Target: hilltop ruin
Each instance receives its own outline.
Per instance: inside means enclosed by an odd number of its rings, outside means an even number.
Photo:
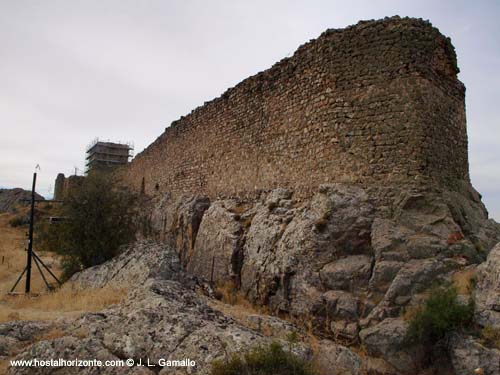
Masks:
[[[156,141],[135,157],[126,175],[130,185],[150,195],[167,193],[178,194],[202,194],[212,198],[223,196],[253,196],[261,189],[288,188],[303,196],[311,196],[322,183],[354,183],[363,186],[378,185],[437,184],[449,187],[469,180],[464,96],[466,88],[457,78],[458,71],[455,52],[451,42],[429,23],[422,20],[395,17],[377,21],[361,22],[345,29],[327,30],[320,37],[301,46],[292,57],[283,59],[267,70],[246,79],[217,98],[194,110],[188,115],[172,123]]]

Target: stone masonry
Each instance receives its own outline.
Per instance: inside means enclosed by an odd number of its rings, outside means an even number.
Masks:
[[[197,108],[171,125],[125,169],[125,179],[136,189],[151,195],[170,193],[202,194],[210,197],[255,195],[260,189],[291,188],[300,196],[310,196],[320,184],[336,182],[375,186],[418,185],[452,186],[456,183],[469,181],[466,126],[464,102],[465,87],[457,78],[456,56],[452,43],[428,22],[417,19],[393,17],[377,21],[365,21],[344,29],[325,31],[320,37],[301,46],[292,57],[283,59],[267,70],[246,79],[217,98]]]

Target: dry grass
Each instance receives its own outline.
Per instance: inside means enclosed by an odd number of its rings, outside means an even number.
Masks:
[[[21,296],[12,297],[11,306],[18,309],[29,308],[33,308],[46,311],[96,311],[110,305],[120,302],[126,295],[126,291],[121,289],[107,288],[103,288],[79,290],[73,290],[65,287],[54,292],[35,297]]]
[[[98,311],[110,305],[118,303],[123,300],[127,293],[124,289],[104,288],[80,290],[75,290],[65,287],[54,292],[46,294],[41,294],[37,296],[5,296],[2,301],[5,307],[0,313],[0,322],[15,320],[45,320],[54,319],[63,316],[75,316],[84,312],[91,312]]]
[[[34,342],[36,342],[48,340],[54,340],[68,335],[66,332],[61,329],[56,327],[48,331],[37,336],[34,340]]]
[[[70,285],[66,285],[62,288],[50,293],[46,291],[45,285],[35,265],[33,264],[31,288],[33,294],[29,296],[20,295],[12,296],[7,294],[26,265],[26,227],[10,227],[9,222],[14,216],[27,212],[28,208],[23,207],[18,209],[17,214],[7,213],[0,214],[0,322],[19,320],[50,320],[62,317],[69,317],[76,316],[84,312],[97,311],[113,304],[120,302],[126,295],[126,291],[109,288],[78,290],[72,290]],[[51,253],[43,253],[36,251],[46,264],[50,265],[52,271],[58,276],[60,275],[59,261],[56,255]],[[16,288],[16,292],[24,292],[24,277]],[[46,272],[46,277],[51,281],[50,277]],[[34,243],[36,250],[36,239]]]
[[[236,305],[244,307],[247,309],[254,309],[254,307],[241,293],[236,287],[233,281],[229,280],[223,281],[218,281],[215,286],[215,292],[220,296],[220,300],[225,303],[231,305]]]
[[[23,213],[27,214],[28,207],[21,207],[16,214],[8,213],[4,213],[0,214],[0,295],[4,295],[9,292],[16,280],[23,270],[26,264],[26,251],[25,251],[27,236],[26,238],[27,227],[23,226],[13,228],[9,225],[9,221],[14,217]],[[52,253],[44,253],[37,251],[37,253],[47,265],[51,267],[51,271],[58,275],[60,274],[59,263],[57,257]],[[31,291],[36,292],[45,292],[45,285],[37,269],[35,264],[33,264],[32,271]],[[15,290],[21,292],[24,288],[24,277]],[[36,239],[33,246],[36,251]],[[47,274],[49,281],[52,281]]]
[[[416,305],[406,305],[402,313],[402,317],[405,321],[409,321],[413,320],[416,316],[421,307]]]
[[[7,374],[8,372],[9,367],[10,369],[10,364],[9,359],[5,359],[7,360],[0,360],[0,374]]]
[[[475,269],[471,267],[463,270],[458,271],[454,273],[452,277],[453,285],[456,287],[458,294],[466,295],[470,295],[472,291],[471,286],[475,277]]]
[[[230,209],[230,213],[231,212],[235,214],[239,214],[240,215],[244,213],[248,210],[249,206],[249,205],[244,203],[240,203],[234,207]]]

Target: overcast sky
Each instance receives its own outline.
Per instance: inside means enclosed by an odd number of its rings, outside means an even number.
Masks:
[[[470,164],[472,181],[493,217],[500,221],[500,16],[500,1],[369,1],[252,1],[84,0],[48,0],[42,1],[0,0],[0,186],[29,188],[35,164],[40,164],[38,191],[45,196],[51,196],[56,173],[62,172],[68,175],[77,167],[83,171],[86,145],[96,137],[106,140],[134,142],[136,153],[144,149],[174,120],[207,101],[219,95],[245,78],[267,68],[328,28],[341,28],[361,20],[381,18],[394,15],[418,17],[430,20],[444,34],[450,37],[457,50],[460,78],[467,87],[467,112]]]

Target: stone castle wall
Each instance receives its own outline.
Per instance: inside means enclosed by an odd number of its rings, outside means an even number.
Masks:
[[[257,190],[281,187],[291,188],[305,196],[317,190],[318,185],[330,182],[358,183],[363,185],[412,184],[449,184],[455,181],[469,181],[464,97],[465,88],[457,78],[456,56],[451,42],[429,23],[420,20],[395,17],[377,21],[368,21],[343,29],[326,31],[320,37],[301,46],[292,57],[284,59],[265,71],[246,79],[217,98],[194,110],[188,115],[172,123],[158,139],[134,158],[124,176],[129,185],[150,195],[168,192],[175,194],[186,193],[212,196],[251,195]]]
[[[82,186],[84,180],[84,176],[73,175],[66,177],[63,173],[59,173],[55,181],[54,195],[54,199],[59,200],[63,200],[68,198]]]

